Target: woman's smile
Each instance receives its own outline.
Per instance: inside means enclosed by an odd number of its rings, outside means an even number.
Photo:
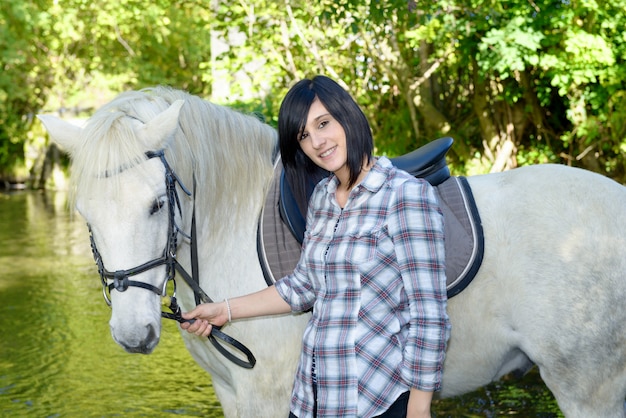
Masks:
[[[321,154],[320,155],[321,158],[325,158],[331,155],[335,151],[337,147],[336,146],[326,151]]]

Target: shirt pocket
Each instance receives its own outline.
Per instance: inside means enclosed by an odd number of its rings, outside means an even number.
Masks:
[[[389,235],[387,229],[385,228],[378,230],[366,235],[361,235],[355,238],[355,248],[349,256],[350,262],[359,272],[363,283],[371,281],[381,280],[381,274],[387,276],[395,270],[397,265],[395,250],[393,241]]]
[[[379,247],[384,240],[384,231],[379,229],[375,231],[360,232],[349,236],[347,248],[345,255],[347,262],[361,271],[365,270],[366,271],[374,265],[379,263],[383,255],[380,251]]]

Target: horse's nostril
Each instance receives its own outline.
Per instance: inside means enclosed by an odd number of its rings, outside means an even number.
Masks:
[[[132,339],[116,338],[114,334],[114,338],[127,352],[131,353],[150,354],[155,348],[159,341],[159,336],[154,326],[152,325],[146,325],[146,331],[143,338],[139,339],[133,338]]]

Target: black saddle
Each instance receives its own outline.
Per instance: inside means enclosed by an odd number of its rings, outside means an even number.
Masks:
[[[438,186],[450,177],[450,172],[445,157],[453,142],[452,137],[444,137],[433,141],[405,155],[391,159],[392,163],[397,167],[419,178],[424,178],[434,186]],[[300,211],[300,207],[307,207],[306,202],[298,202],[283,171],[280,181],[280,196],[279,205],[281,217],[301,245],[303,240],[306,220],[305,215]]]

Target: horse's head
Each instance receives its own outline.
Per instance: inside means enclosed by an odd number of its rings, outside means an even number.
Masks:
[[[168,103],[152,104],[151,118],[146,121],[145,114],[109,108],[95,114],[83,129],[51,116],[40,116],[52,139],[70,153],[72,160],[72,181],[76,208],[86,220],[90,230],[94,254],[104,285],[105,297],[112,307],[110,327],[114,340],[129,352],[151,353],[159,341],[161,326],[161,298],[168,280],[173,274],[172,253],[176,253],[177,226],[181,216],[176,185],[177,178],[169,166],[162,151],[167,148],[178,127],[178,118],[183,101],[177,101],[168,107]]]

